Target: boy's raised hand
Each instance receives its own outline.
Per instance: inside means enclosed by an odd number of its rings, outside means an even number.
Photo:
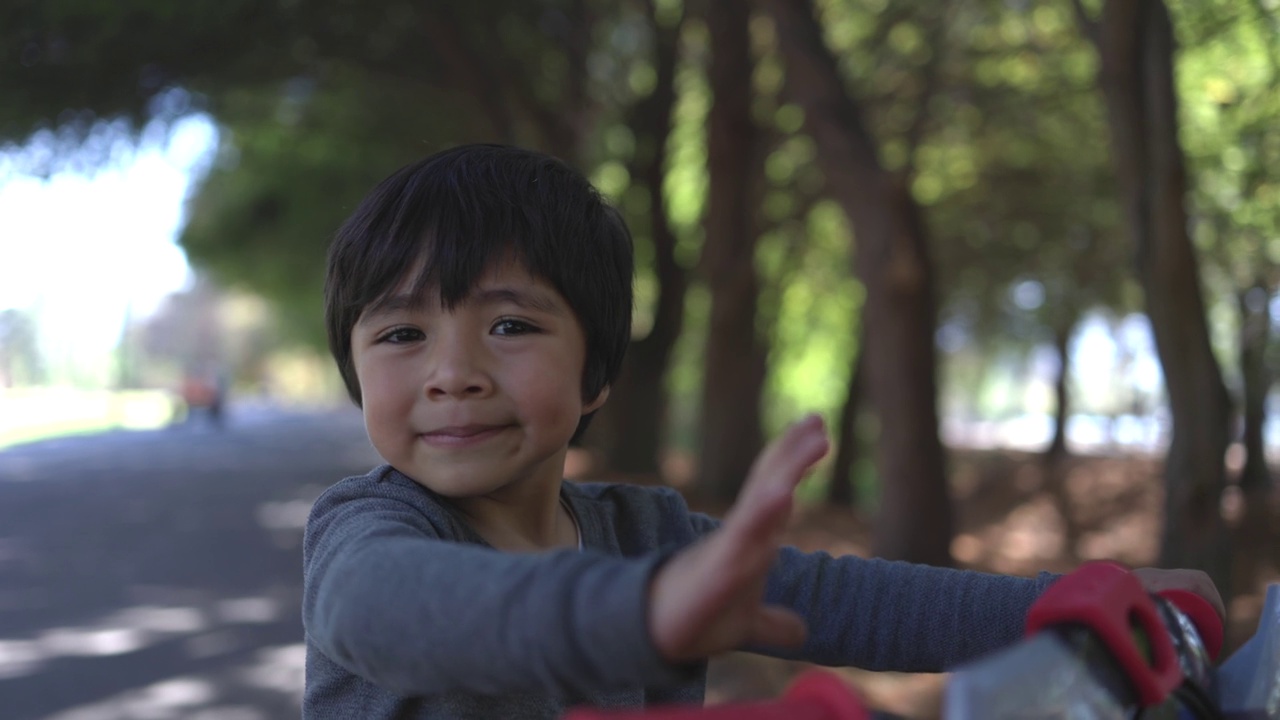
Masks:
[[[793,490],[807,472],[830,448],[821,417],[814,415],[801,420],[768,445],[757,458],[737,500],[717,531],[671,558],[655,575],[649,590],[649,626],[656,648],[665,659],[674,663],[690,662],[747,645],[795,646],[803,643],[806,632],[804,621],[792,611],[762,603],[768,573],[776,559],[780,536],[791,513]]]

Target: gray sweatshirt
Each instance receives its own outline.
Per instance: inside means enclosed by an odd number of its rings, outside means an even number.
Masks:
[[[706,665],[673,666],[663,661],[653,646],[646,623],[647,584],[663,559],[719,526],[714,518],[690,511],[679,494],[670,488],[564,482],[561,493],[578,520],[585,549],[532,553],[498,552],[486,544],[446,502],[387,465],[362,476],[347,478],[326,491],[313,506],[305,534],[303,620],[307,636],[304,718],[557,718],[571,706],[627,707],[703,700]],[[789,651],[755,647],[752,651],[827,665],[913,672],[940,671],[1019,639],[1026,609],[1055,576],[1025,579],[784,548],[769,578],[765,601],[790,607],[808,620],[809,636],[803,647]]]

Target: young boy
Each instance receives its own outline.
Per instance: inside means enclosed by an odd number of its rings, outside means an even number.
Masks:
[[[562,482],[567,446],[607,398],[630,337],[632,244],[623,221],[582,176],[554,159],[514,148],[486,145],[450,149],[400,170],[377,186],[338,232],[330,250],[325,302],[330,347],[353,400],[362,407],[368,435],[387,465],[332,486],[316,503],[307,524],[304,553],[307,659],[304,716],[311,718],[556,718],[573,704],[619,707],[702,700],[707,658],[739,647],[818,663],[900,671],[939,671],[1017,640],[1026,609],[1054,576],[1025,579],[777,548],[797,483],[829,447],[820,419],[805,417],[759,456],[736,504],[722,522],[688,510],[678,493],[666,488]],[[1147,587],[1185,586],[1216,599],[1216,591],[1200,572],[1147,570]]]

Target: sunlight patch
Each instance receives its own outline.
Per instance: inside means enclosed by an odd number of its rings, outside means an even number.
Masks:
[[[231,623],[267,623],[276,620],[280,615],[278,602],[267,597],[252,597],[220,601],[217,606],[218,614],[223,621]]]
[[[264,649],[257,653],[254,665],[244,670],[242,678],[245,683],[262,689],[275,691],[291,695],[301,701],[303,690],[306,652],[304,643]]]
[[[99,702],[74,708],[50,716],[45,720],[124,720],[129,719],[166,720],[192,717],[194,709],[216,701],[217,693],[213,684],[206,680],[193,677],[169,679],[137,690],[128,691]]]
[[[259,524],[264,528],[270,530],[300,530],[304,528],[312,506],[313,501],[299,499],[290,501],[274,502],[266,502],[259,506],[256,513]]]
[[[42,634],[39,638],[39,642],[50,656],[69,656],[88,657],[118,655],[135,651],[149,644],[147,634],[136,628],[87,629],[75,628],[57,628]]]
[[[7,640],[0,640],[0,680],[14,678],[32,674],[44,664],[48,655],[40,649],[39,644],[33,641]]]
[[[198,608],[182,607],[139,606],[118,611],[88,626],[51,628],[31,639],[0,639],[0,679],[17,678],[35,673],[49,661],[62,657],[107,657],[131,653],[177,636],[190,636],[210,629],[210,617]],[[260,624],[276,620],[281,614],[278,602],[268,598],[252,597],[222,601],[216,608],[217,617],[223,622]],[[217,654],[226,650],[215,643],[206,642],[196,648],[196,653]]]

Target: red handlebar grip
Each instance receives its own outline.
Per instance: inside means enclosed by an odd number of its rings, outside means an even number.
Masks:
[[[869,720],[870,716],[855,692],[831,672],[811,671],[799,677],[780,700],[748,703],[737,703],[703,707],[668,706],[641,710],[615,711],[582,709],[570,711],[563,720]]]
[[[1087,626],[1106,647],[1132,683],[1139,702],[1144,706],[1159,704],[1180,684],[1183,679],[1172,642],[1154,601],[1135,576],[1119,564],[1105,561],[1087,563],[1051,585],[1029,610],[1026,621],[1027,635],[1049,626],[1073,623]],[[1133,634],[1135,624],[1149,642],[1151,654],[1150,663],[1143,656]]]
[[[1216,660],[1221,650],[1224,638],[1224,630],[1223,621],[1209,601],[1199,595],[1187,590],[1172,589],[1158,592],[1157,594],[1169,601],[1193,623],[1211,660]]]

